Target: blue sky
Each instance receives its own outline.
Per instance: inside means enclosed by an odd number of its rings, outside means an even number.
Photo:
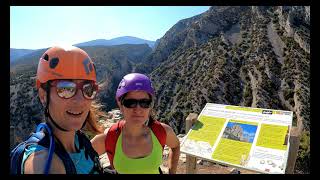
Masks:
[[[101,7],[93,6],[10,6],[10,47],[22,49],[35,49],[46,48],[58,44],[74,44],[97,39],[110,39],[122,36],[133,36],[144,39],[154,41],[160,38],[176,23],[180,20],[194,16],[204,12],[209,9],[209,6],[108,6]]]

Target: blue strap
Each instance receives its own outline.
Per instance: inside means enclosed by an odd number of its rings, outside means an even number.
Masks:
[[[21,166],[20,165],[22,162],[23,153],[24,153],[26,147],[32,144],[38,144],[40,140],[44,138],[45,134],[41,131],[37,132],[32,134],[26,141],[22,142],[15,147],[11,152],[10,154],[11,164],[10,173],[13,174],[20,174],[21,170]]]
[[[48,132],[50,139],[50,144],[48,158],[46,163],[45,168],[44,174],[48,174],[49,173],[50,165],[51,167],[51,162],[53,157],[53,153],[55,148],[54,137],[50,128],[46,123],[41,123],[37,126],[36,133],[40,131],[42,130],[40,129],[44,129]]]
[[[10,156],[11,161],[10,172],[12,174],[19,174],[21,170],[20,167],[21,167],[20,165],[21,161],[22,157],[21,159],[21,154],[23,154],[25,147],[26,143],[24,142],[21,143],[12,150]]]

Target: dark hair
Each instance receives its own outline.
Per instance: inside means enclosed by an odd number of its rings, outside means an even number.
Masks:
[[[149,126],[149,128],[156,119],[155,118],[155,113],[153,108],[152,108],[149,115],[149,120],[147,126]]]

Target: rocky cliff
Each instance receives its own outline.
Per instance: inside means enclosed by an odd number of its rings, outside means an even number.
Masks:
[[[237,22],[238,16],[239,11],[249,8],[244,6],[243,7],[231,6],[220,6],[218,7],[212,7],[206,12],[196,16],[189,18],[181,20],[168,30],[163,37],[156,42],[156,47],[151,55],[147,57],[144,61],[150,63],[151,68],[148,69],[151,71],[159,64],[167,59],[170,54],[180,47],[184,49],[191,47],[198,46],[207,41],[211,38],[217,35],[222,31],[226,31],[233,25]]]
[[[293,125],[298,127],[302,135],[307,139],[309,138],[310,120],[310,7],[235,7],[229,8],[219,7],[212,8],[207,12],[196,17],[192,22],[190,18],[189,24],[203,22],[202,18],[209,17],[212,13],[216,16],[210,19],[210,24],[217,24],[223,22],[231,23],[220,29],[214,28],[211,34],[207,32],[207,41],[201,41],[194,36],[192,43],[182,43],[189,41],[186,34],[182,39],[186,41],[179,41],[175,44],[176,40],[160,39],[157,52],[163,52],[159,49],[161,41],[172,45],[174,50],[159,57],[159,64],[150,74],[157,92],[157,100],[155,104],[156,113],[159,118],[173,127],[176,133],[184,133],[185,125],[185,119],[191,111],[199,113],[207,102],[264,108],[289,110],[294,112]],[[194,32],[191,25],[184,28],[181,32]],[[304,151],[309,152],[309,145],[304,145]],[[308,165],[300,165],[301,169]],[[308,159],[309,155],[302,157]],[[308,139],[303,142],[308,144]],[[227,13],[231,16],[223,16]],[[307,171],[308,167],[303,170]]]
[[[309,115],[310,65],[310,54],[294,38],[285,33],[285,26],[281,25],[278,12],[281,7],[238,7],[228,8],[221,7],[210,9],[207,13],[217,15],[219,11],[229,15],[237,14],[237,18],[231,17],[231,21],[226,21],[230,16],[218,16],[219,22],[230,22],[229,29],[214,30],[215,35],[202,44],[195,44],[188,48],[182,44],[174,51],[150,74],[154,83],[158,97],[156,104],[158,116],[174,126],[178,132],[183,132],[184,126],[183,121],[189,112],[200,112],[206,102],[210,102],[266,108],[291,110],[295,112],[294,123],[303,122],[307,130],[309,126]],[[307,23],[296,24],[296,29],[308,29]],[[202,22],[200,16],[192,20]],[[211,23],[218,23],[212,20]],[[292,11],[296,10],[292,6]],[[167,31],[166,35],[171,33]],[[161,43],[161,38],[158,49]]]

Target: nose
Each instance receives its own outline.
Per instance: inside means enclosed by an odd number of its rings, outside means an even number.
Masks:
[[[133,111],[136,112],[143,112],[144,110],[148,110],[150,109],[141,107],[139,103],[138,103],[136,107],[133,108]]]
[[[136,106],[132,108],[133,112],[137,112],[141,111],[142,108],[141,107],[138,102],[137,106]]]
[[[75,90],[78,91],[76,93],[71,99],[76,101],[80,101],[84,99],[82,92],[83,91],[79,89]]]

